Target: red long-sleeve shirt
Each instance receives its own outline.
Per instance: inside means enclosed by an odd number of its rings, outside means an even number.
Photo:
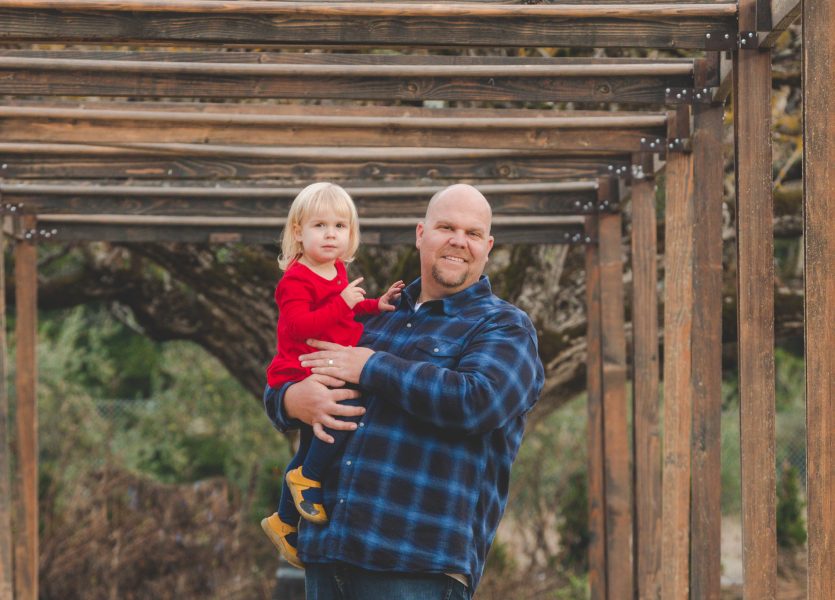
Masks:
[[[349,282],[344,264],[338,259],[335,264],[337,273],[333,279],[329,280],[317,274],[303,264],[296,262],[289,267],[276,287],[275,298],[279,311],[276,354],[267,369],[267,379],[270,387],[277,388],[286,383],[300,380],[310,374],[310,369],[301,367],[298,356],[317,350],[304,342],[309,338],[351,346],[357,345],[364,327],[353,318],[360,314],[375,314],[379,312],[378,299],[367,299],[360,302],[351,309],[340,295]]]

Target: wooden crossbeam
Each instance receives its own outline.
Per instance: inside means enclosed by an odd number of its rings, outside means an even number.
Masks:
[[[4,203],[19,212],[74,214],[157,215],[255,217],[273,217],[284,216],[301,187],[231,186],[188,186],[166,187],[159,185],[93,185],[89,182],[39,184],[4,182],[0,184],[0,193]],[[598,185],[596,181],[575,182],[499,184],[490,182],[478,184],[479,189],[487,196],[496,215],[565,215],[617,210],[618,206],[612,203],[604,204],[598,201]],[[396,185],[371,186],[353,181],[345,186],[355,201],[361,218],[380,218],[388,215],[423,216],[429,198],[444,186]]]
[[[655,2],[611,4],[516,4],[453,2],[445,3],[221,1],[190,0],[173,3],[162,0],[0,0],[1,42],[100,42],[163,43],[167,45],[236,44],[262,47],[266,45],[438,47],[463,46],[542,46],[599,47],[628,46],[703,49],[728,35],[726,47],[731,48],[736,32],[736,4],[713,2],[685,4]]]
[[[780,36],[786,29],[800,17],[802,5],[801,0],[770,0],[769,5],[769,26],[766,31],[758,31],[759,47],[773,47]]]
[[[128,143],[146,142],[226,144],[368,146],[401,146],[468,147],[526,149],[559,149],[566,152],[593,153],[598,150],[614,153],[641,151],[641,137],[665,136],[666,114],[578,112],[575,117],[547,111],[395,109],[374,108],[377,116],[369,117],[362,108],[322,107],[285,105],[275,106],[189,104],[184,106],[156,103],[113,103],[83,105],[22,105],[0,106],[0,139],[11,142]]]
[[[0,94],[24,96],[101,96],[219,98],[314,98],[406,100],[454,100],[548,102],[606,102],[663,104],[667,88],[693,88],[693,61],[614,59],[599,64],[596,59],[568,59],[374,55],[362,54],[207,52],[118,52],[96,53],[73,51],[16,51],[0,51]]]
[[[26,144],[0,143],[0,177],[29,180],[48,179],[87,179],[178,180],[182,179],[231,180],[274,180],[290,182],[304,182],[314,180],[374,180],[475,181],[483,179],[527,180],[536,179],[552,180],[593,178],[603,174],[628,172],[629,155],[575,156],[553,151],[454,149],[433,148],[295,147],[273,147],[152,144],[124,146],[108,146],[72,144]]]
[[[38,216],[37,233],[53,241],[102,241],[277,244],[286,219],[261,217],[254,218],[165,216],[85,215],[66,215],[44,214]],[[551,216],[523,217],[495,216],[491,232],[499,244],[583,244],[588,240],[583,227],[583,217]],[[366,219],[362,220],[362,240],[364,244],[385,245],[414,243],[414,231],[418,217]]]

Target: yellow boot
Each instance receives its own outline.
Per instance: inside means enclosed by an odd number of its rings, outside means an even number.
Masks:
[[[277,513],[273,513],[270,517],[264,518],[261,522],[261,526],[267,536],[276,547],[281,555],[289,564],[300,569],[304,569],[304,565],[299,559],[296,546],[287,539],[288,534],[297,533],[297,528],[285,523],[279,518]]]
[[[306,478],[302,473],[302,467],[297,468],[287,472],[286,477],[286,481],[292,495],[297,510],[304,519],[314,523],[322,524],[327,522],[328,518],[323,505],[319,503],[313,503],[304,499],[303,494],[305,491],[313,488],[321,489],[321,483],[317,481]]]

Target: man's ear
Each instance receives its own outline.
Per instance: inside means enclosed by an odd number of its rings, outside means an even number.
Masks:
[[[424,222],[418,222],[416,229],[416,241],[415,245],[417,249],[420,249],[423,234],[424,230]]]
[[[494,238],[492,235],[488,237],[488,255],[490,251],[491,251],[494,244]]]

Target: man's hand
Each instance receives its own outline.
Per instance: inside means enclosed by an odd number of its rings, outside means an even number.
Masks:
[[[360,375],[367,361],[374,352],[370,348],[358,347],[348,347],[333,343],[316,340],[307,340],[306,343],[311,346],[320,349],[320,351],[299,356],[302,367],[311,368],[312,373],[332,377],[350,383],[359,383]]]
[[[312,426],[315,436],[327,443],[333,443],[334,439],[324,431],[324,426],[336,430],[353,430],[357,428],[357,424],[335,418],[339,416],[345,417],[360,416],[365,413],[365,408],[341,404],[343,400],[358,398],[361,394],[354,390],[329,388],[338,388],[344,385],[344,381],[320,374],[312,374],[305,379],[291,385],[286,391],[284,397],[284,409],[288,417],[297,419]]]
[[[380,312],[393,311],[395,310],[394,303],[398,300],[405,285],[405,283],[401,280],[399,280],[391,285],[389,289],[379,298],[378,305]]]
[[[365,290],[357,286],[365,279],[361,277],[349,283],[345,289],[341,292],[341,296],[348,306],[349,308],[353,309],[355,305],[365,299]]]

